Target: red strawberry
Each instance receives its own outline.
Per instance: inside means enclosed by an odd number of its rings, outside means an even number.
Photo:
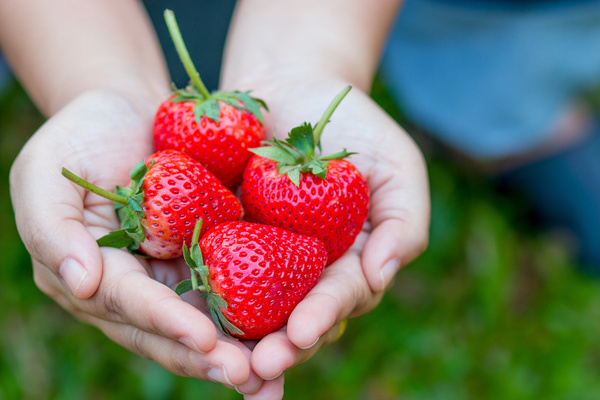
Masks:
[[[213,228],[204,236],[199,244],[193,238],[191,251],[184,247],[184,256],[192,270],[192,280],[181,282],[176,291],[180,294],[191,289],[207,292],[207,301],[210,312],[218,326],[228,335],[244,339],[259,339],[285,325],[292,311],[318,281],[327,261],[327,253],[322,243],[314,238],[298,234],[276,227],[239,221],[221,224]],[[202,225],[199,221],[196,231]]]
[[[246,164],[252,155],[247,149],[257,147],[265,136],[265,130],[258,118],[248,111],[243,111],[229,104],[219,101],[217,114],[213,117],[206,115],[199,116],[193,112],[199,101],[212,101],[202,99],[183,101],[176,95],[162,103],[157,112],[154,125],[154,141],[156,150],[175,149],[185,152],[200,162],[209,170],[214,173],[225,186],[232,189],[239,185]]]
[[[114,193],[107,192],[90,184],[63,168],[63,175],[86,189],[114,201],[117,214],[123,228],[113,232],[97,240],[99,245],[119,248],[126,247],[133,252],[139,250],[146,255],[157,258],[174,258],[182,255],[182,247],[184,243],[190,243],[195,223],[200,217],[206,221],[203,232],[220,223],[241,219],[243,211],[239,200],[226,188],[201,164],[185,154],[174,150],[166,150],[152,155],[144,162],[140,161],[131,172],[132,183],[126,188],[117,187]]]
[[[341,257],[352,244],[359,233],[367,217],[369,206],[369,189],[365,179],[352,163],[341,159],[355,153],[348,153],[345,149],[341,152],[325,157],[316,152],[316,148],[320,150],[320,137],[323,129],[337,106],[351,88],[347,87],[332,102],[319,122],[314,128],[306,123],[291,130],[289,136],[284,142],[276,139],[270,142],[270,146],[250,150],[257,154],[249,161],[243,177],[241,196],[247,220],[284,228],[300,234],[312,236],[321,240],[327,248],[329,265]]]
[[[154,141],[156,150],[173,149],[185,152],[200,162],[230,189],[234,188],[240,183],[245,165],[252,155],[247,149],[259,146],[265,135],[264,121],[260,108],[268,109],[263,101],[250,96],[249,92],[226,92],[220,91],[211,93],[207,90],[193,64],[186,49],[172,11],[166,9],[165,18],[176,48],[193,84],[184,89],[178,90],[160,105],[155,117],[154,128]]]

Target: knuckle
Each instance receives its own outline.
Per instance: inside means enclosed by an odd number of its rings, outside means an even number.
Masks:
[[[123,308],[121,299],[120,295],[121,291],[119,289],[119,281],[112,284],[108,282],[103,286],[98,299],[100,303],[103,307],[107,315],[116,320],[122,321]]]
[[[104,279],[101,284],[101,289],[98,298],[99,303],[106,312],[107,316],[116,321],[128,323],[130,319],[131,305],[126,301],[132,296],[131,289],[128,285],[132,274],[136,274],[137,270],[129,270],[121,275]]]
[[[153,361],[154,359],[146,344],[145,332],[135,327],[130,327],[129,335],[128,340],[130,349],[137,354],[149,360]]]
[[[198,369],[198,366],[194,366],[194,361],[191,355],[191,351],[184,349],[176,344],[172,343],[168,346],[155,346],[154,351],[163,353],[157,353],[155,357],[149,354],[145,357],[149,359],[154,360],[160,364],[164,368],[174,374],[185,377],[198,377],[193,372],[194,369]]]
[[[180,376],[187,377],[193,377],[194,375],[191,370],[189,365],[190,363],[189,357],[171,357],[170,362],[169,369],[174,373]],[[189,356],[189,351],[188,354]]]

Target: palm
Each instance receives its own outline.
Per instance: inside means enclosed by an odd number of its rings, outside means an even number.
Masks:
[[[32,255],[36,285],[74,315],[99,328],[112,340],[145,357],[153,359],[171,372],[193,377],[259,385],[261,381],[249,368],[250,351],[240,343],[219,338],[215,326],[200,310],[185,302],[170,289],[187,275],[187,267],[178,261],[141,260],[121,250],[106,248],[99,249],[94,240],[119,226],[111,201],[86,192],[60,175],[64,166],[97,186],[110,190],[116,185],[127,185],[131,167],[152,152],[151,113],[135,109],[120,96],[103,92],[87,94],[77,99],[48,121],[34,136],[22,151],[11,171],[11,192],[20,233]],[[85,266],[86,274],[80,279],[69,279],[63,268],[72,268],[73,262],[65,263],[65,255]],[[223,367],[229,375],[224,378]],[[211,368],[218,372],[209,375]]]
[[[401,128],[363,93],[354,89],[339,106],[324,130],[321,141],[324,155],[333,154],[345,148],[349,151],[360,153],[349,158],[366,177],[371,193],[371,204],[369,217],[351,249],[341,258],[326,269],[317,285],[296,308],[290,317],[287,327],[262,339],[254,349],[251,360],[253,369],[263,378],[272,378],[287,369],[310,358],[319,348],[336,338],[340,321],[369,311],[381,300],[382,292],[400,264],[405,265],[417,256],[424,248],[427,236],[429,205],[426,170],[419,150]],[[291,128],[305,122],[316,123],[335,94],[345,86],[345,82],[333,82],[326,78],[316,78],[314,82],[279,84],[259,95],[267,99],[271,107],[267,131],[276,130],[275,135],[281,140]],[[393,267],[381,269],[386,263]],[[314,346],[317,338],[319,345]]]
[[[378,269],[391,257],[398,257],[404,265],[421,251],[428,210],[426,175],[419,152],[398,126],[365,96],[356,90],[338,108],[322,137],[323,154],[335,153],[344,147],[359,154],[350,158],[367,178],[371,192],[371,206],[369,219],[351,250],[327,269],[318,284],[292,313],[287,327],[266,337],[256,345],[223,338],[204,312],[204,303],[194,294],[187,295],[184,302],[171,289],[190,273],[181,261],[140,260],[121,250],[97,247],[95,239],[118,227],[118,222],[111,202],[81,190],[59,174],[64,166],[96,185],[109,190],[115,186],[128,184],[130,167],[152,153],[151,124],[152,115],[135,110],[119,96],[96,93],[76,100],[41,128],[23,151],[12,171],[12,193],[18,225],[34,259],[34,270],[38,286],[74,315],[98,327],[117,343],[157,362],[174,373],[206,378],[210,366],[225,365],[229,380],[256,388],[262,384],[261,392],[281,389],[282,379],[263,383],[259,377],[272,378],[286,369],[311,357],[320,346],[304,350],[297,348],[311,346],[318,339],[321,345],[335,339],[338,323],[345,318],[368,311],[379,302],[385,281]],[[316,123],[333,94],[342,86],[336,84],[331,90],[310,90],[309,86],[297,87],[297,98],[312,99],[300,105],[274,100],[269,122],[281,138],[292,127],[306,121]],[[62,283],[57,271],[63,260],[53,258],[53,254],[69,254],[71,248],[78,248],[80,260],[88,269],[88,275],[73,297]]]

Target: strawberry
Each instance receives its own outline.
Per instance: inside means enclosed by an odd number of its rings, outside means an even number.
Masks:
[[[125,247],[136,255],[139,251],[148,256],[165,259],[181,256],[183,243],[190,243],[195,223],[200,217],[206,221],[203,232],[222,222],[242,219],[243,211],[239,200],[226,188],[201,164],[185,154],[174,150],[165,150],[151,155],[145,162],[141,161],[133,168],[130,175],[132,180],[130,186],[125,188],[117,187],[113,194],[82,180],[63,167],[63,175],[75,183],[97,194],[114,201],[117,214],[123,228],[98,239],[98,245],[119,248]]]
[[[165,19],[177,51],[193,83],[186,88],[177,90],[159,106],[155,118],[153,130],[154,141],[156,150],[175,149],[186,153],[200,162],[220,180],[226,187],[233,189],[239,184],[246,164],[252,155],[247,149],[259,146],[265,135],[264,121],[261,108],[268,109],[262,100],[250,96],[250,92],[235,91],[231,92],[219,91],[209,93],[193,64],[185,46],[172,11],[165,10]]]
[[[244,339],[259,339],[284,326],[294,308],[316,284],[326,264],[327,256],[323,243],[314,238],[298,234],[276,227],[240,221],[223,223],[213,228],[198,242],[197,233],[203,222],[199,221],[196,226],[191,248],[184,247],[184,256],[192,271],[192,279],[180,283],[176,291],[179,295],[191,289],[203,291],[206,295],[208,307],[213,318],[226,335]]]
[[[250,160],[244,173],[241,191],[241,198],[247,220],[285,228],[297,233],[318,238],[325,244],[328,252],[328,264],[332,263],[344,254],[353,243],[367,218],[370,200],[367,182],[353,164],[343,159],[352,154],[345,150],[329,156],[320,156],[320,138],[324,127],[335,109],[351,88],[347,87],[332,102],[321,119],[314,128],[307,123],[292,129],[285,141],[274,139],[265,147],[250,150],[257,154]]]

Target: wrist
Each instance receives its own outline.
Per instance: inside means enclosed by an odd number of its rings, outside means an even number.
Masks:
[[[382,49],[400,4],[399,0],[384,1],[376,7],[368,0],[359,0],[350,2],[342,0],[317,1],[313,0],[293,0],[283,3],[264,0],[248,0],[237,4],[229,31],[224,56],[224,67],[222,71],[222,82],[228,89],[232,78],[249,74],[264,80],[269,79],[289,81],[289,77],[326,76],[347,82],[355,88],[368,92],[377,69]]]
[[[230,62],[225,58],[221,74],[221,89],[228,90],[247,90],[271,92],[284,92],[284,89],[292,89],[296,87],[309,87],[316,88],[320,86],[335,86],[339,92],[340,85],[350,85],[354,88],[368,93],[371,87],[373,75],[365,72],[341,67],[334,62],[318,64],[314,63],[302,64],[289,60],[265,59],[258,63],[254,63],[253,68],[240,68],[240,62]]]
[[[328,101],[344,87],[349,85],[356,89],[352,92],[361,91],[361,87],[357,86],[355,81],[331,72],[312,68],[302,68],[296,67],[292,68],[269,66],[254,68],[250,71],[237,74],[222,74],[221,85],[221,90],[238,90],[243,91],[252,90],[252,95],[266,101],[271,113],[277,114],[279,107],[287,103],[298,105],[305,101],[309,102],[322,97]]]
[[[339,77],[320,72],[295,69],[287,69],[277,70],[261,73],[257,70],[253,70],[251,74],[236,75],[229,80],[226,76],[222,81],[222,90],[251,90],[252,95],[265,101],[270,110],[265,115],[266,131],[271,132],[275,129],[281,134],[304,121],[316,122],[324,109],[334,96],[342,89],[351,84],[346,80]]]
[[[45,104],[38,104],[39,108],[44,114],[50,117],[54,115],[68,104],[77,99],[88,95],[99,96],[109,98],[119,98],[127,101],[135,111],[142,115],[146,114],[152,110],[155,112],[160,102],[167,98],[170,92],[167,79],[148,79],[143,81],[138,79],[135,80],[124,78],[122,79],[114,79],[103,81],[91,82],[73,87],[66,85],[64,90],[55,93],[54,96],[50,97]]]

